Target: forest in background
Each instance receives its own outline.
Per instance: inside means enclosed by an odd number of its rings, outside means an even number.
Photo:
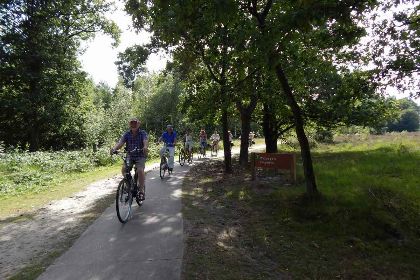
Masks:
[[[388,131],[419,130],[419,106],[408,99],[396,100],[386,95],[387,86],[393,86],[418,98],[419,33],[418,22],[419,5],[414,1],[287,1],[279,3],[272,1],[185,1],[181,4],[176,1],[125,1],[125,8],[137,31],[149,31],[152,35],[151,44],[132,46],[122,53],[116,63],[121,75],[120,81],[114,89],[103,83],[95,85],[83,71],[77,58],[82,42],[90,39],[100,32],[112,37],[116,46],[119,42],[120,31],[115,23],[104,16],[115,8],[109,1],[75,0],[62,2],[34,0],[5,0],[0,5],[0,138],[2,150],[38,151],[79,150],[90,152],[105,151],[127,128],[127,120],[133,116],[139,117],[145,130],[154,136],[159,135],[169,122],[180,132],[189,127],[193,132],[204,126],[208,131],[219,129],[227,148],[227,131],[231,130],[241,137],[240,163],[244,166],[248,164],[248,134],[252,129],[264,137],[267,152],[277,152],[277,140],[293,134],[298,140],[309,194],[317,194],[310,149],[311,140],[328,141],[337,130],[351,130],[355,127],[369,128],[372,133],[383,133]],[[161,74],[145,74],[144,64],[149,54],[159,50],[166,50],[173,58]],[[231,154],[229,149],[224,148],[225,172],[231,172]],[[366,35],[370,42],[361,44]]]

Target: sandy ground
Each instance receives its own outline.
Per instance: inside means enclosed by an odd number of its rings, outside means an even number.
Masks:
[[[80,224],[86,216],[90,214],[89,211],[95,204],[98,200],[114,193],[121,176],[116,176],[109,179],[98,181],[90,185],[83,191],[78,193],[71,197],[58,201],[54,201],[40,209],[34,213],[26,215],[22,215],[22,219],[11,221],[2,221],[0,231],[0,279],[4,279],[14,274],[24,267],[31,263],[36,259],[42,258],[54,251],[70,238],[80,232]]]

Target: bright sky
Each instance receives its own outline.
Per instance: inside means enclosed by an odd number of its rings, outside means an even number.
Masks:
[[[122,1],[115,1],[118,9],[114,12],[108,15],[109,18],[116,22],[122,31],[120,45],[116,48],[112,48],[112,39],[108,36],[99,34],[91,41],[85,45],[86,51],[79,58],[82,64],[83,69],[91,75],[95,83],[106,82],[109,86],[114,87],[118,80],[118,74],[116,64],[118,53],[122,52],[128,47],[137,44],[141,45],[149,42],[150,36],[148,33],[144,32],[137,34],[132,27],[131,21],[131,17],[124,12]],[[156,72],[165,69],[167,59],[164,54],[152,54],[146,64],[146,66],[149,72]]]

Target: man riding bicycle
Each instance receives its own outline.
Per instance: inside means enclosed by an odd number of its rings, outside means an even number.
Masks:
[[[230,148],[231,150],[234,145],[233,142],[233,136],[230,130],[228,130],[228,137],[230,145]]]
[[[145,175],[144,171],[148,148],[148,137],[145,131],[140,129],[140,121],[136,118],[132,118],[129,122],[130,130],[126,131],[115,145],[111,150],[111,154],[113,154],[118,150],[125,144],[125,149],[127,153],[127,157],[129,169],[131,170],[134,164],[136,165],[138,178],[137,185],[135,190],[140,200],[145,200]],[[124,177],[125,171],[125,165],[123,163],[122,169],[122,173]]]
[[[213,134],[211,135],[210,139],[212,143],[212,150],[216,147],[217,147],[218,144],[220,140],[220,136],[216,130],[215,130]]]
[[[205,128],[202,128],[199,134],[199,138],[200,148],[202,149],[203,153],[204,154],[205,154],[205,150],[207,145],[207,135],[204,129]]]
[[[160,151],[161,158],[167,149],[169,151],[168,166],[169,171],[171,172],[173,171],[174,163],[175,148],[176,142],[177,133],[173,130],[173,126],[171,125],[167,125],[167,131],[163,133],[161,137],[159,138],[159,142],[161,141],[165,142],[163,147]]]
[[[191,159],[192,150],[193,146],[193,138],[191,134],[189,129],[187,129],[186,132],[184,139],[184,144],[185,152],[186,150],[190,159]]]

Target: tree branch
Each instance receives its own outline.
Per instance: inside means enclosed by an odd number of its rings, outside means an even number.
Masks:
[[[211,63],[206,59],[204,51],[201,47],[198,51],[198,53],[202,58],[203,62],[208,70],[211,76],[217,83],[221,84],[221,80],[215,75],[213,70],[211,66]],[[193,52],[197,53],[196,51]]]

